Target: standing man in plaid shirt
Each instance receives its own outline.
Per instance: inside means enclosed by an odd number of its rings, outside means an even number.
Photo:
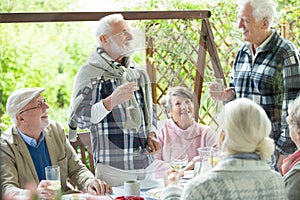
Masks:
[[[151,86],[147,73],[138,66],[130,57],[135,49],[131,46],[134,35],[121,14],[112,14],[100,19],[96,28],[95,35],[99,46],[92,52],[87,61],[79,70],[75,78],[69,116],[69,128],[74,130],[78,127],[82,129],[90,128],[94,161],[96,164],[96,176],[101,177],[113,186],[117,186],[122,185],[125,180],[132,179],[145,179],[149,174],[153,173],[153,163],[154,159],[152,154],[157,151],[160,147],[155,134],[156,129],[154,125],[157,122],[153,118],[153,114]],[[125,70],[131,81],[124,83],[123,76]],[[133,107],[126,106],[129,100]]]
[[[295,99],[300,90],[300,75],[299,56],[295,47],[291,42],[286,39],[281,37],[275,29],[271,28],[276,12],[277,4],[272,0],[238,0],[238,6],[239,10],[238,15],[239,21],[238,26],[242,31],[242,37],[247,43],[242,46],[237,55],[234,63],[230,83],[230,87],[226,88],[223,93],[214,92],[215,85],[210,85],[210,91],[211,97],[219,100],[228,101],[237,98],[245,97],[250,99],[261,105],[266,112],[272,124],[272,131],[269,136],[274,139],[276,149],[273,157],[272,166],[275,170],[281,171],[281,166],[283,158],[295,151],[296,147],[291,140],[287,123],[286,124],[287,106],[290,101]]]

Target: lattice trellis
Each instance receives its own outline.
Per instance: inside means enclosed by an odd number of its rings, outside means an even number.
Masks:
[[[195,82],[197,69],[197,64],[199,57],[199,52],[200,36],[203,35],[200,29],[202,20],[182,20],[175,19],[171,20],[167,20],[151,22],[148,24],[147,29],[147,70],[150,76],[152,82],[154,103],[157,105],[157,115],[158,119],[165,119],[166,117],[160,106],[160,102],[162,98],[167,92],[169,88],[176,86],[183,86],[188,88],[192,91],[194,91],[195,85],[200,83]],[[204,75],[204,81],[201,100],[199,107],[199,122],[211,125],[212,123],[216,123],[215,116],[217,109],[217,105],[220,106],[209,97],[208,90],[208,84],[215,75],[213,69],[211,61],[206,63]],[[163,27],[169,27],[167,29]]]

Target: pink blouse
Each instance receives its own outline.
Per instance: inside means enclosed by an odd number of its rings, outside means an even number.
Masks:
[[[158,132],[157,136],[159,141],[161,145],[161,150],[154,154],[154,158],[158,161],[165,161],[165,170],[167,165],[169,167],[170,157],[170,152],[172,144],[181,144],[185,146],[189,161],[193,160],[198,154],[197,148],[202,147],[211,147],[217,145],[217,134],[213,131],[208,126],[194,122],[188,129],[184,130],[180,129],[171,118],[166,121],[162,127]]]

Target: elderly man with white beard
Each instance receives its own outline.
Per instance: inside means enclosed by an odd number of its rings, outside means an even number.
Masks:
[[[95,33],[98,44],[97,48],[92,52],[87,61],[80,69],[76,75],[73,90],[69,115],[69,123],[70,129],[74,131],[78,127],[82,129],[89,129],[91,133],[93,154],[94,160],[96,164],[96,176],[106,181],[113,186],[117,186],[122,185],[125,180],[132,179],[146,179],[153,171],[150,165],[154,160],[152,154],[160,148],[155,133],[156,129],[153,117],[153,110],[151,92],[151,85],[147,73],[136,64],[131,57],[135,49],[131,45],[135,36],[130,30],[129,26],[121,14],[113,14],[103,17],[98,23]],[[124,84],[124,72],[129,76],[128,80]],[[130,101],[131,106],[127,105]]]

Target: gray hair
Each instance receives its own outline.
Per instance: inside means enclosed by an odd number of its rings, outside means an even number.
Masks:
[[[161,105],[163,106],[165,114],[167,114],[167,111],[170,111],[172,107],[171,98],[173,96],[179,96],[184,97],[194,102],[194,98],[193,94],[188,88],[179,86],[175,86],[177,87],[172,87],[166,95],[162,98]]]
[[[288,108],[288,115],[287,119],[286,119],[290,129],[294,130],[295,132],[299,134],[300,132],[300,94],[295,100],[289,103]]]
[[[17,125],[17,122],[16,115],[15,115],[11,117],[11,121],[13,125]]]
[[[111,30],[111,25],[117,23],[121,21],[124,21],[124,18],[122,14],[110,14],[112,15],[108,15],[100,19],[95,29],[95,36],[97,41],[99,45],[101,45],[100,38],[101,35],[106,34],[110,34]]]
[[[271,123],[267,115],[261,106],[250,100],[246,98],[240,98],[226,104],[225,107],[222,128],[225,133],[225,138],[223,142],[222,147],[228,154],[245,153],[255,153],[260,155],[261,159],[270,160],[274,150],[274,141],[268,136],[271,132]]]
[[[257,21],[261,20],[266,17],[268,18],[270,26],[272,25],[276,14],[277,3],[276,3],[272,0],[238,0],[238,7],[245,7],[249,2],[253,10],[253,15],[256,20]]]

